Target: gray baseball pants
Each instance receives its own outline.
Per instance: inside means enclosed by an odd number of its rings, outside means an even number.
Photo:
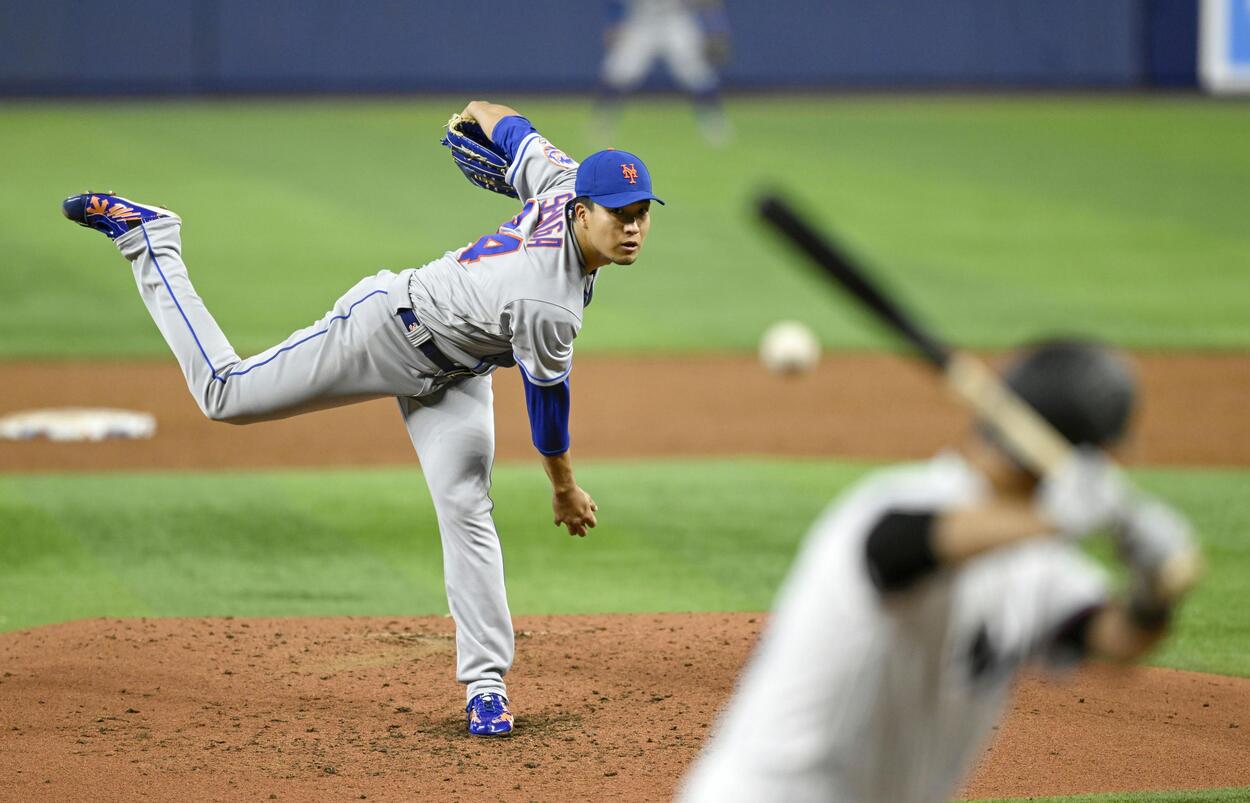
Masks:
[[[458,681],[467,685],[468,698],[484,692],[506,693],[503,678],[514,657],[514,634],[506,597],[501,547],[491,514],[494,505],[489,496],[494,453],[493,393],[490,375],[440,379],[440,370],[408,341],[395,311],[410,305],[407,289],[410,273],[384,271],[360,281],[338,300],[321,320],[251,358],[240,359],[191,284],[181,253],[180,220],[171,217],[150,222],[116,239],[117,248],[131,262],[142,299],[181,367],[192,395],[208,418],[235,423],[262,421],[384,396],[396,396],[435,506],[442,542],[445,588],[456,629]]]

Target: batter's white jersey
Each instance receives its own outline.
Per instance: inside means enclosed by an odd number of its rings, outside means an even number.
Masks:
[[[578,242],[567,224],[565,206],[574,197],[577,163],[536,132],[524,137],[506,177],[523,203],[520,213],[493,232],[418,269],[404,272],[416,316],[434,335],[436,343],[450,358],[478,373],[487,373],[500,365],[519,364],[534,385],[552,385],[567,377],[572,365],[573,342],[581,328],[583,311],[591,296],[595,274],[585,275]]]
[[[1054,639],[1063,627],[1104,600],[1107,586],[1103,573],[1072,546],[1047,537],[988,552],[957,569],[938,573],[906,591],[882,595],[868,578],[865,556],[866,535],[887,511],[933,511],[974,503],[988,493],[986,483],[961,458],[949,453],[923,465],[884,472],[863,482],[838,502],[816,523],[780,594],[773,615],[716,730],[685,782],[681,801],[830,801],[898,803],[948,800],[996,721],[1015,672],[1028,659],[1070,660]]]

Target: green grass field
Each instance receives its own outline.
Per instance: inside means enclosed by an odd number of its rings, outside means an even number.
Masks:
[[[751,218],[751,200],[761,187],[781,187],[834,228],[939,329],[960,345],[1002,348],[1045,333],[1083,333],[1141,349],[1250,349],[1250,226],[1246,225],[1250,124],[1246,104],[1173,97],[927,97],[755,98],[730,104],[737,139],[724,151],[705,148],[681,102],[651,102],[630,108],[615,143],[645,157],[669,206],[657,208],[645,257],[632,269],[607,268],[578,344],[579,353],[689,353],[751,350],[764,327],[781,317],[805,320],[834,348],[893,348],[863,316],[803,269]],[[103,238],[60,219],[60,199],[81,189],[107,189],[172,207],[183,215],[186,256],[199,289],[241,353],[256,352],[322,315],[332,300],[366,273],[420,265],[491,230],[514,212],[510,201],[470,188],[437,143],[442,123],[463,98],[417,100],[7,104],[0,108],[5,193],[0,194],[0,358],[168,357],[120,258]],[[347,469],[235,473],[0,475],[0,632],[94,616],[429,614],[446,611],[434,516],[416,469]],[[767,609],[805,528],[834,493],[872,467],[829,460],[591,462],[578,475],[600,504],[603,524],[588,540],[571,539],[548,522],[546,481],[536,466],[496,466],[494,492],[515,613]],[[1181,613],[1178,631],[1152,659],[1160,665],[1250,677],[1250,620],[1233,614],[1250,606],[1249,471],[1143,469],[1134,476],[1193,516],[1210,562],[1210,576]],[[585,101],[498,97],[516,106],[575,158],[596,150]],[[1081,797],[1066,802],[1248,800],[1248,789]]]
[[[1065,797],[993,799],[981,799],[978,803],[1059,803],[1205,803],[1212,802],[1229,803],[1250,799],[1250,788],[1231,789],[1223,789],[1145,793],[1121,793]]]
[[[0,478],[0,614],[1,629],[93,616],[167,616],[408,615],[446,612],[436,523],[421,476],[413,469],[350,470],[168,475],[53,475]],[[831,496],[869,467],[825,461],[694,461],[647,463],[594,463],[580,467],[579,478],[601,505],[603,524],[587,540],[573,539],[549,524],[546,479],[532,466],[496,467],[494,494],[497,520],[505,550],[511,604],[516,614],[633,611],[766,610],[806,527]],[[1227,615],[1242,605],[1250,562],[1243,526],[1250,518],[1246,471],[1151,471],[1136,474],[1143,487],[1162,490],[1194,519],[1212,567],[1208,578],[1182,611],[1176,635],[1153,657],[1157,664],[1250,677],[1250,620]]]
[[[657,210],[646,254],[637,266],[605,275],[579,347],[587,351],[709,351],[750,349],[766,324],[785,316],[807,320],[834,347],[880,347],[887,342],[784,255],[751,218],[750,200],[761,185],[786,187],[828,222],[959,343],[995,347],[1054,331],[1093,333],[1131,346],[1243,348],[1250,345],[1245,187],[1250,186],[1250,119],[1244,104],[1161,98],[928,98],[741,101],[730,107],[738,138],[723,152],[702,146],[686,106],[675,102],[633,108],[614,143],[644,155],[669,206]],[[441,126],[460,98],[386,101],[84,104],[9,104],[0,110],[0,148],[7,158],[0,208],[0,247],[8,268],[0,274],[0,356],[164,355],[164,348],[138,302],[123,264],[100,235],[76,230],[57,214],[61,198],[86,188],[106,188],[170,206],[184,215],[186,255],[199,289],[242,353],[260,350],[321,315],[341,292],[367,273],[420,265],[481,235],[512,214],[510,201],[470,187],[437,144]],[[575,157],[593,151],[585,102],[499,98],[518,107]]]

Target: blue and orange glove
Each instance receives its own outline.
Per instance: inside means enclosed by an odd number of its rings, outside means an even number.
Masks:
[[[476,121],[457,113],[451,116],[440,144],[450,149],[453,158],[457,166],[471,183],[484,189],[514,198],[518,197],[517,192],[506,180],[505,175],[510,163],[503,151],[493,144]]]

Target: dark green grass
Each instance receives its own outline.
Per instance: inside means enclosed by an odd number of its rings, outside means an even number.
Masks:
[[[579,347],[587,350],[682,351],[749,349],[767,323],[786,316],[806,319],[831,346],[862,347],[885,343],[849,305],[831,302],[823,287],[777,250],[748,215],[749,197],[763,183],[789,187],[883,270],[887,278],[958,343],[998,347],[1053,330],[1090,332],[1134,347],[1250,347],[1247,188],[1250,184],[1250,118],[1244,104],[1170,98],[800,98],[734,101],[730,110],[738,137],[724,151],[704,147],[682,102],[650,102],[629,108],[615,143],[647,158],[669,207],[657,209],[647,253],[638,265],[605,273]],[[170,205],[185,216],[186,255],[200,290],[242,353],[255,352],[320,316],[338,295],[366,273],[421,264],[492,229],[512,212],[511,202],[468,186],[436,143],[442,123],[461,98],[357,102],[293,101],[99,104],[10,104],[0,110],[0,148],[6,157],[0,205],[0,356],[164,354],[122,262],[102,237],[59,219],[61,197],[91,186]],[[577,157],[595,149],[586,102],[501,98],[527,111],[545,133]]]
[[[1250,800],[1250,788],[1227,788],[1223,789],[1132,793],[1115,793],[1066,797],[1037,797],[1002,799],[979,799],[979,803],[1055,803],[1217,803],[1235,803]]]
[[[50,622],[96,616],[410,615],[446,612],[437,529],[422,478],[416,470],[375,469],[227,474],[6,476],[0,483],[0,629],[13,630]],[[536,466],[500,466],[495,471],[496,515],[505,550],[510,597],[515,613],[767,610],[803,532],[831,496],[870,467],[864,465],[811,461],[683,461],[629,464],[594,463],[581,467],[580,478],[599,503],[602,524],[587,540],[571,538],[549,522],[547,481]],[[1210,576],[1180,615],[1178,632],[1154,658],[1161,665],[1250,676],[1250,621],[1231,612],[1245,610],[1250,560],[1250,500],[1244,496],[1245,471],[1137,471],[1144,486],[1165,491],[1198,523],[1211,565]]]

